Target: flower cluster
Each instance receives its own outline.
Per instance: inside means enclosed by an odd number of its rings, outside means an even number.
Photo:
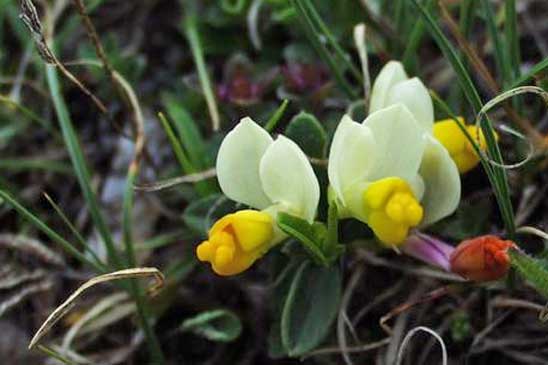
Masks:
[[[287,237],[275,224],[277,212],[286,212],[313,222],[315,217],[320,195],[319,185],[312,168],[306,156],[294,142],[281,135],[275,140],[262,128],[249,118],[244,118],[224,139],[219,150],[216,163],[218,180],[224,194],[232,200],[245,204],[258,210],[242,210],[224,217],[215,223],[209,232],[209,238],[197,247],[197,255],[200,261],[210,262],[213,269],[218,275],[233,275],[244,271],[273,246]]]
[[[448,260],[454,249],[426,239],[417,231],[453,213],[459,204],[461,193],[460,173],[467,172],[478,164],[479,158],[459,126],[452,119],[434,123],[434,109],[428,90],[418,78],[409,78],[400,63],[392,61],[383,68],[373,84],[368,117],[361,123],[354,122],[348,115],[343,116],[333,136],[328,160],[329,201],[337,206],[338,218],[352,217],[367,224],[381,243],[393,247],[402,247],[404,252],[428,262],[446,260],[438,266],[469,277],[468,262],[459,254]],[[307,158],[296,143],[281,135],[275,140],[261,127],[249,118],[244,118],[223,140],[218,154],[216,167],[220,187],[227,197],[255,209],[246,209],[227,215],[216,222],[210,230],[208,239],[200,244],[196,250],[199,260],[211,263],[212,268],[218,275],[235,275],[247,269],[271,248],[288,237],[277,225],[277,214],[283,211],[313,224],[316,215],[320,194],[319,184]],[[479,136],[482,148],[486,145],[480,130],[464,126],[464,120],[459,120],[470,134]],[[490,262],[502,262],[504,258],[497,253]],[[494,252],[492,244],[486,252]],[[457,251],[467,253],[470,249]]]
[[[418,78],[408,78],[400,63],[390,62],[383,68],[373,86],[371,95],[370,114],[362,123],[357,123],[345,116],[336,130],[330,152],[328,173],[330,182],[342,211],[368,224],[381,242],[390,245],[399,245],[405,242],[410,228],[429,225],[452,213],[459,203],[461,189],[458,169],[447,150],[432,134],[434,120],[433,105],[427,89]]]

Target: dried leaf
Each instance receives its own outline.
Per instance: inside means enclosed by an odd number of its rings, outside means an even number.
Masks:
[[[111,281],[134,278],[147,277],[153,276],[157,282],[148,289],[149,295],[155,295],[158,291],[164,285],[165,281],[164,275],[156,268],[130,268],[98,276],[89,280],[77,289],[68,299],[55,309],[51,315],[46,320],[35,334],[29,345],[29,349],[34,348],[42,337],[71,309],[77,299],[88,289],[98,284]]]

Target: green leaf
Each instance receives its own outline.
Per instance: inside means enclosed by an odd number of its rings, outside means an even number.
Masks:
[[[268,353],[270,358],[276,359],[286,357],[287,353],[282,343],[281,336],[281,319],[286,299],[290,290],[293,279],[303,263],[303,259],[309,261],[304,255],[300,256],[294,255],[289,256],[273,249],[273,252],[269,253],[271,275],[269,296],[271,300],[269,303],[269,309],[273,320],[270,327],[268,339]]]
[[[314,115],[304,112],[299,112],[290,122],[285,131],[285,135],[299,145],[306,155],[316,158],[321,158],[325,157],[327,144],[327,136],[323,127]]]
[[[317,264],[326,266],[330,265],[328,259],[322,249],[323,247],[323,243],[327,236],[327,229],[321,224],[311,224],[304,219],[281,212],[278,215],[278,225],[283,231],[301,242],[310,254],[312,258]]]
[[[510,250],[509,254],[511,259],[511,265],[527,280],[535,287],[537,291],[545,297],[548,298],[548,266],[544,261],[536,259],[516,250]]]
[[[179,328],[182,332],[191,332],[206,339],[217,342],[229,342],[233,341],[239,337],[242,331],[242,325],[239,317],[230,311],[222,309],[214,310],[203,312],[194,317],[188,319],[183,322]]]
[[[341,295],[341,274],[338,265],[327,268],[319,267],[308,262],[304,262],[299,268],[294,277],[283,309],[281,323],[281,335],[282,343],[289,356],[300,356],[312,350],[324,340],[337,313]]]

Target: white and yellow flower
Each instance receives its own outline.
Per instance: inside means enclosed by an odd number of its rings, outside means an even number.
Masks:
[[[465,173],[473,169],[479,164],[480,160],[472,145],[463,132],[452,119],[446,119],[434,122],[433,106],[427,89],[418,78],[409,78],[405,72],[401,63],[396,61],[390,61],[383,68],[376,79],[371,94],[370,113],[398,103],[404,104],[413,115],[418,123],[428,130],[433,129],[433,135],[447,150],[455,162],[460,173]],[[482,131],[473,125],[466,125],[463,118],[459,117],[458,120],[483,151],[486,147],[485,138]]]
[[[461,189],[458,169],[447,150],[432,134],[434,116],[432,102],[427,89],[418,78],[408,79],[400,63],[390,62],[383,68],[372,88],[370,114],[362,123],[355,122],[348,116],[343,117],[335,133],[330,151],[328,173],[332,191],[341,212],[346,216],[354,217],[368,224],[380,241],[387,245],[399,245],[404,242],[412,228],[429,225],[453,213],[459,202]]]
[[[199,261],[210,262],[213,270],[220,275],[232,275],[240,273],[248,268],[271,248],[287,236],[276,226],[276,214],[282,211],[302,218],[312,223],[315,217],[320,195],[319,185],[313,170],[306,156],[294,142],[281,135],[275,140],[262,128],[249,118],[244,118],[225,138],[220,147],[216,164],[218,181],[224,194],[233,200],[247,205],[257,210],[242,210],[225,216],[216,222],[209,231],[209,237],[197,247],[196,251]]]

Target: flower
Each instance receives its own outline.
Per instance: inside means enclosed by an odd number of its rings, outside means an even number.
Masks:
[[[468,172],[478,165],[480,159],[473,146],[453,119],[445,119],[435,123],[433,129],[433,134],[438,141],[444,145],[455,162],[461,174]],[[465,128],[472,138],[478,142],[478,147],[484,151],[486,148],[486,141],[483,132],[474,125],[466,126],[462,117],[456,118],[461,125]]]
[[[354,122],[349,116],[345,115],[335,131],[329,157],[328,175],[335,201],[343,215],[353,217],[368,224],[380,241],[388,245],[399,245],[405,242],[411,228],[427,226],[454,212],[460,199],[460,178],[457,167],[444,147],[432,134],[433,116],[433,105],[427,89],[418,78],[408,79],[400,63],[392,61],[385,66],[374,83],[371,96],[370,115],[361,123]]]
[[[372,89],[370,107],[370,113],[399,102],[403,103],[415,117],[418,123],[429,130],[433,129],[433,135],[448,151],[451,157],[455,162],[460,173],[465,173],[477,166],[480,160],[472,145],[463,132],[456,124],[453,119],[445,119],[433,123],[433,106],[427,90],[418,78],[408,78],[401,63],[394,61],[390,61],[383,68],[376,79]],[[480,149],[485,150],[486,142],[482,131],[475,126],[466,126],[463,118],[457,118],[461,124],[478,143]]]
[[[213,267],[216,272],[222,275],[232,275],[243,271],[250,267],[253,262],[267,251],[274,235],[272,216],[266,213],[252,210],[242,210],[232,214],[226,215],[214,224],[209,233],[209,239],[198,246],[196,251],[198,259],[205,262],[211,262]]]
[[[312,168],[306,156],[294,142],[281,135],[275,140],[263,129],[249,118],[244,118],[223,140],[218,153],[216,165],[218,181],[223,192],[230,199],[247,205],[258,210],[241,210],[223,217],[214,224],[208,234],[208,239],[197,246],[196,253],[199,260],[211,263],[213,271],[220,275],[234,275],[246,270],[272,247],[287,237],[275,224],[277,212],[286,212],[312,222],[315,217],[320,195],[319,185]]]
[[[477,282],[481,282],[497,280],[505,276],[510,267],[510,259],[508,253],[508,249],[517,247],[513,241],[505,240],[493,235],[486,235],[463,241],[460,243],[450,257],[450,265],[451,271],[460,275],[467,279]]]

